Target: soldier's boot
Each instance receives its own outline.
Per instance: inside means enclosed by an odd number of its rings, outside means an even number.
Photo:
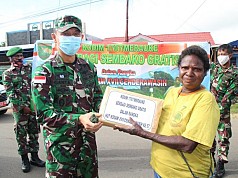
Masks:
[[[218,178],[222,178],[224,176],[225,172],[224,162],[222,160],[218,160],[215,171],[215,177]]]
[[[212,156],[214,164],[214,168],[216,168],[216,163],[215,154],[216,153],[212,152]]]
[[[40,167],[45,167],[45,162],[40,159],[38,155],[38,152],[32,152],[31,154],[31,158],[30,163],[33,165]]]
[[[22,155],[21,154],[22,162],[22,168],[21,168],[24,173],[25,173],[29,172],[31,168],[30,163],[28,157],[28,155],[26,154]]]

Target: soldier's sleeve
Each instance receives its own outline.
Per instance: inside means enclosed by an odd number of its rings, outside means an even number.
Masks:
[[[32,67],[29,63],[28,65],[24,67],[25,72],[22,76],[22,79],[26,85],[25,87],[22,87],[20,92],[21,92],[22,101],[22,105],[29,108],[31,107],[31,86],[32,74],[31,76],[32,72]]]
[[[97,69],[94,65],[93,71],[94,69],[94,77],[95,85],[94,92],[93,107],[94,111],[99,112],[100,105],[103,97],[103,95],[102,91],[98,82]]]
[[[231,102],[232,98],[233,100],[237,94],[238,82],[238,74],[237,70],[234,69],[234,74],[231,76],[233,76],[232,79],[231,79],[227,89],[226,90],[226,91],[221,101],[222,106],[226,105],[227,101]]]
[[[212,62],[210,65],[210,77],[211,83],[214,78],[214,75],[215,63]]]
[[[236,68],[235,72],[236,70],[235,80],[234,85],[235,83],[235,89],[234,93],[236,96],[237,98],[238,96],[238,68]]]
[[[11,77],[10,73],[8,70],[6,71],[2,74],[2,81],[4,86],[6,90],[7,97],[9,98],[10,103],[11,103],[13,108],[15,112],[18,112],[23,109],[24,105],[22,105],[21,98],[20,91],[18,91],[17,87],[14,86],[14,82]]]
[[[69,114],[54,107],[55,88],[52,82],[52,67],[49,65],[45,65],[36,68],[35,75],[33,79],[32,92],[32,97],[36,108],[37,120],[39,124],[45,125],[49,128],[60,128],[64,125],[68,125],[69,128],[71,124],[73,127],[75,124],[79,124],[78,117],[79,119],[80,114]]]

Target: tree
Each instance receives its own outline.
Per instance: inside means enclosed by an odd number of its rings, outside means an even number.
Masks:
[[[5,47],[6,45],[6,43],[4,42],[0,42],[0,47]]]

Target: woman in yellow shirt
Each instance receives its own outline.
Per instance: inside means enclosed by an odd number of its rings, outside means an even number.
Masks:
[[[151,162],[150,162],[155,174],[155,178],[163,177],[164,178],[175,178],[208,177],[212,175],[213,165],[210,151],[215,135],[219,120],[219,109],[214,97],[211,93],[204,88],[201,84],[209,68],[209,59],[205,50],[198,46],[193,45],[182,51],[178,61],[179,75],[182,86],[170,89],[165,98],[159,122],[158,128],[156,133],[151,133],[142,129],[137,123],[130,118],[132,126],[116,126],[114,128],[132,135],[136,135],[153,141],[151,152]]]

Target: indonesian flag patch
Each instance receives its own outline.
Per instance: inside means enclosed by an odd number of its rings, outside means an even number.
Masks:
[[[44,76],[35,76],[34,79],[34,83],[46,83],[46,77]]]

